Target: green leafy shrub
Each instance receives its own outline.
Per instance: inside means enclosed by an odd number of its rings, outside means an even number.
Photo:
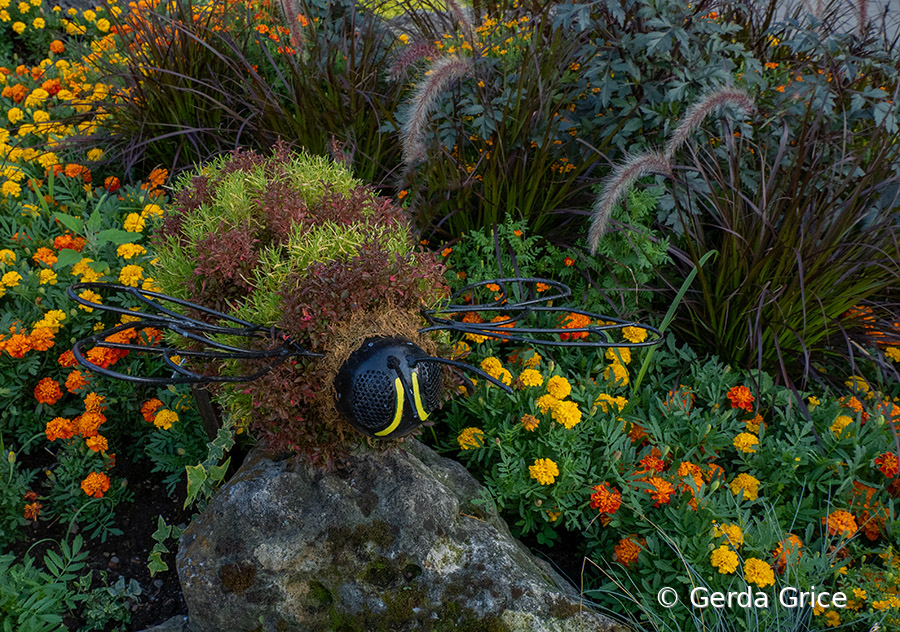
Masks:
[[[348,170],[325,158],[289,152],[280,144],[270,157],[242,150],[183,177],[156,240],[158,282],[166,292],[264,326],[275,325],[280,333],[269,343],[277,344],[282,333],[303,348],[326,355],[321,359],[299,358],[286,361],[247,385],[221,389],[222,398],[236,424],[248,424],[272,451],[291,450],[324,462],[363,439],[343,422],[334,408],[332,380],[341,364],[365,338],[375,335],[402,335],[427,347],[434,345],[416,332],[422,320],[418,310],[424,305],[432,305],[446,293],[436,256],[417,250],[403,212],[353,179]],[[207,369],[253,374],[265,362],[231,363]]]

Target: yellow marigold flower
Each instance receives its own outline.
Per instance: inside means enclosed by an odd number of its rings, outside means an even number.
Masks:
[[[718,524],[713,527],[713,533],[714,537],[720,537],[725,536],[729,544],[736,549],[743,545],[744,541],[744,535],[741,529],[738,525],[730,524],[718,525]]]
[[[39,17],[33,20],[32,24],[35,29],[42,29],[44,28],[46,24],[44,19]]]
[[[548,380],[547,387],[547,392],[556,399],[561,400],[568,396],[571,392],[571,386],[567,379],[561,376],[553,376]]]
[[[624,338],[633,343],[639,343],[645,341],[647,337],[647,330],[639,327],[633,327],[629,326],[622,329],[622,333]]]
[[[620,362],[626,365],[631,362],[631,350],[627,347],[619,347],[615,348],[609,348],[606,352],[605,357],[612,362]]]
[[[535,350],[528,359],[524,361],[524,366],[527,368],[535,368],[542,362],[542,358]]]
[[[12,107],[7,113],[7,117],[10,123],[15,124],[24,119],[25,115],[21,109],[17,107]]]
[[[546,414],[548,410],[552,410],[559,402],[557,398],[549,394],[546,394],[537,399],[536,403],[542,414]]]
[[[523,425],[527,431],[533,432],[537,428],[539,424],[538,418],[529,414],[527,414],[522,417],[520,421]]]
[[[729,485],[734,496],[738,496],[743,489],[743,498],[751,501],[757,499],[760,481],[754,477],[745,473],[741,473]]]
[[[72,271],[73,274],[80,277],[82,282],[90,282],[97,281],[102,275],[91,268],[89,264],[94,262],[93,260],[85,257],[81,259],[78,263],[73,266]]]
[[[178,415],[173,411],[166,409],[164,409],[159,411],[153,421],[154,425],[158,428],[163,430],[167,430],[171,427],[173,423],[178,421]]]
[[[90,290],[84,290],[78,294],[79,297],[85,300],[93,303],[102,304],[102,297],[98,294]],[[95,308],[93,308],[78,304],[78,308],[83,310],[89,313],[93,312]]]
[[[84,11],[83,16],[85,20],[89,22],[93,22],[96,18],[96,13],[92,10],[89,9]]]
[[[97,20],[95,24],[99,31],[105,33],[109,31],[110,27],[110,23],[107,19],[103,18],[99,20]]]
[[[559,476],[559,471],[556,463],[550,459],[535,459],[534,465],[529,466],[530,477],[538,482],[542,485],[549,485],[554,483],[557,476]]]
[[[163,213],[163,209],[159,206],[155,204],[149,204],[144,206],[142,211],[141,216],[145,218],[148,217],[160,217]]]
[[[4,250],[0,250],[0,264],[10,265],[15,263],[17,260],[16,254],[11,250],[7,249],[2,249]]]
[[[93,148],[87,152],[86,156],[88,161],[97,161],[101,159],[104,153],[104,150],[97,148]]]
[[[24,14],[29,12],[31,8],[31,7],[28,2],[21,1],[23,2],[19,2],[17,7],[19,11],[19,13]],[[9,6],[8,4],[5,6]]]
[[[761,414],[757,413],[753,419],[744,421],[747,431],[754,434],[758,434],[760,429],[760,425],[766,426],[765,425]]]
[[[146,277],[142,283],[141,288],[149,292],[162,292],[162,288],[156,284],[155,280],[151,277]],[[500,379],[506,384],[510,384],[511,376],[508,371],[504,369]]]
[[[503,368],[500,360],[492,356],[483,360],[480,364],[480,368],[486,373],[492,377],[497,377],[502,369]]]
[[[836,437],[840,437],[844,429],[853,422],[852,418],[848,416],[844,415],[840,415],[834,421],[830,428]]]
[[[124,267],[122,269],[119,276],[119,283],[132,287],[137,287],[138,283],[143,277],[143,267],[131,264]]]
[[[620,413],[629,402],[626,398],[619,396],[614,397],[604,393],[598,396],[594,403],[595,406],[599,406],[603,413],[608,413],[611,409]]]
[[[739,562],[737,554],[732,549],[725,545],[721,545],[713,551],[710,558],[710,562],[713,567],[717,569],[720,574],[729,574],[734,573],[738,566]]]
[[[900,362],[900,347],[887,347],[885,350],[885,355],[890,359],[895,362]]]
[[[543,377],[540,372],[533,369],[526,369],[519,375],[519,380],[527,387],[543,386]]]
[[[22,34],[26,28],[26,26],[23,22],[19,21],[17,21],[13,23],[12,28],[17,34]]]
[[[10,196],[14,197],[18,197],[21,193],[21,186],[12,180],[8,180],[0,186],[0,191],[4,198]]]
[[[19,273],[14,271],[11,271],[4,274],[0,280],[0,284],[8,288],[12,288],[18,286],[23,277]]]
[[[746,453],[756,453],[756,447],[759,443],[759,439],[755,435],[745,432],[737,435],[733,441],[733,445],[741,452]]]
[[[36,110],[32,115],[32,120],[36,123],[40,123],[45,122],[50,120],[50,114],[43,110]]]
[[[760,588],[770,585],[774,585],[774,572],[771,566],[764,561],[757,558],[749,558],[744,564],[744,573],[745,581],[756,584]]]
[[[820,404],[820,399],[814,396],[810,396],[808,399],[808,407],[810,411]]]
[[[53,285],[57,284],[57,273],[51,269],[42,269],[39,273],[39,282],[41,285],[48,284]]]
[[[476,427],[469,427],[462,430],[458,436],[457,440],[462,450],[465,450],[482,447],[484,443],[484,432],[480,429]]]
[[[570,430],[581,421],[582,414],[576,403],[572,401],[567,400],[565,401],[559,401],[551,410],[551,415],[553,420],[561,424]]]
[[[628,386],[630,379],[628,371],[625,366],[619,363],[614,363],[605,369],[603,375],[604,379],[611,382],[616,386]]]
[[[137,213],[131,213],[127,215],[124,225],[125,230],[129,232],[142,232],[145,226],[145,220]]]
[[[126,259],[145,254],[147,251],[143,246],[132,243],[125,243],[117,247],[117,255]]]

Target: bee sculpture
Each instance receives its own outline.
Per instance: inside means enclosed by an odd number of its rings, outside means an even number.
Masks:
[[[200,384],[253,381],[285,362],[296,358],[321,359],[323,355],[303,348],[274,327],[264,327],[172,296],[122,285],[102,283],[77,283],[68,288],[69,298],[84,306],[130,317],[130,321],[76,342],[72,350],[80,365],[107,377],[143,384]],[[451,295],[446,305],[420,311],[427,324],[419,333],[446,331],[455,334],[470,334],[525,344],[561,347],[644,347],[658,344],[663,337],[655,328],[566,306],[572,290],[562,284],[549,279],[512,277],[487,280],[467,286]],[[442,403],[443,365],[472,372],[511,394],[510,387],[476,367],[451,359],[427,354],[418,344],[398,336],[385,335],[368,337],[347,358],[334,377],[335,406],[348,424],[368,437],[382,439],[402,437],[419,427]],[[170,377],[153,377],[120,373],[91,363],[86,356],[92,346],[159,355],[172,371]],[[153,346],[108,341],[109,337],[130,328],[139,329],[148,327],[168,332],[200,348],[176,348],[164,344]],[[243,375],[206,375],[192,370],[192,361],[262,360],[266,363],[259,370]],[[136,299],[148,309],[138,311],[81,298],[78,293],[87,289],[93,292],[114,293]],[[535,321],[543,314],[552,314],[559,322],[573,312],[603,324],[574,328],[536,326]],[[629,326],[640,327],[653,334],[641,343],[613,341],[609,331]],[[485,323],[466,314],[501,311],[509,317]],[[485,303],[472,302],[478,288],[490,286],[496,299]],[[475,385],[464,377],[464,385],[471,393]],[[254,348],[274,340],[279,344],[265,348]],[[194,313],[198,317],[186,316],[175,309]],[[246,341],[244,347],[233,344],[235,339]],[[186,361],[172,360],[175,354]],[[538,283],[544,291],[538,294]]]

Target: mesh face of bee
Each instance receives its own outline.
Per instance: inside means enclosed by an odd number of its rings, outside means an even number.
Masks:
[[[417,427],[440,405],[443,376],[439,363],[426,361],[429,356],[419,347],[408,340],[390,337],[379,337],[366,339],[361,346],[353,352],[339,370],[335,379],[336,401],[337,407],[351,425],[369,436],[381,438],[404,436]]]

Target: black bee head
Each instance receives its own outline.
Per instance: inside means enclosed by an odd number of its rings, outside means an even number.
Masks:
[[[352,353],[339,370],[334,381],[337,408],[350,424],[368,436],[380,438],[399,437],[407,434],[420,425],[440,404],[443,377],[441,366],[430,358],[421,348],[409,340],[393,337],[373,337],[367,339]]]

